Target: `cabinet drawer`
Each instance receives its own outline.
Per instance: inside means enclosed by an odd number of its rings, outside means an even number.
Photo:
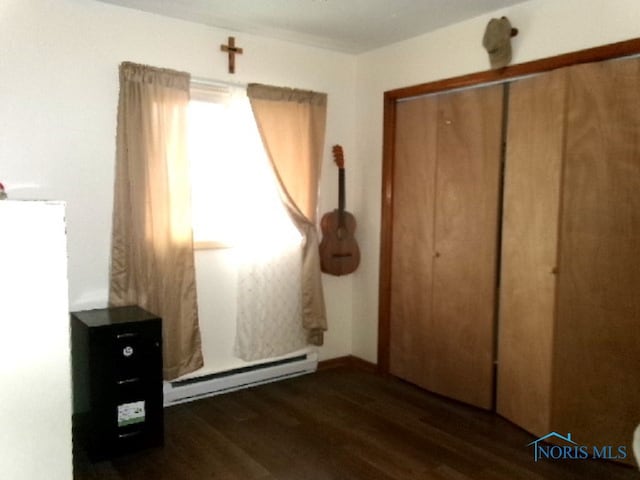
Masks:
[[[114,367],[118,378],[129,377],[142,374],[144,370],[144,360],[145,356],[150,354],[150,347],[142,336],[140,332],[128,332],[114,333],[113,344],[113,352],[111,357],[114,362]]]
[[[157,376],[161,369],[161,340],[160,333],[155,331],[155,329],[146,329],[144,330],[126,330],[114,332],[111,340],[112,350],[110,357],[113,362],[113,367],[116,379],[120,380],[138,377],[147,377],[150,375]]]
[[[113,420],[112,427],[114,447],[115,452],[123,452],[130,451],[142,445],[161,445],[163,437],[163,412],[161,398],[150,383],[141,381],[117,385],[118,394],[116,402],[112,406],[112,410],[110,415]]]

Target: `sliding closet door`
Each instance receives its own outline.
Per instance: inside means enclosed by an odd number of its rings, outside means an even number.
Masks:
[[[433,371],[432,391],[484,408],[491,408],[493,400],[493,373],[497,243],[502,131],[503,85],[471,89],[439,96],[436,186],[436,200],[433,281],[433,308],[428,359]]]
[[[498,355],[497,412],[531,432],[540,435],[548,433],[550,426],[551,382],[552,370],[558,230],[566,100],[566,69],[513,82],[510,86],[504,196]]]
[[[560,250],[557,322],[555,334],[556,359],[553,384],[556,400],[553,407],[554,425],[572,432],[579,442],[616,445],[629,445],[634,425],[640,421],[640,229],[640,58],[573,66],[569,72],[569,92],[562,218],[560,228]]]
[[[498,199],[500,172],[502,113],[502,86],[492,86],[408,100],[397,105],[393,179],[393,224],[391,264],[390,334],[390,372],[434,392],[485,408],[492,407],[493,385],[494,314]]]
[[[397,105],[396,120],[396,147],[394,159],[394,200],[391,296],[390,351],[390,373],[421,386],[427,387],[433,383],[433,370],[429,365],[428,354],[434,342],[431,315],[432,305],[433,233],[434,215],[437,115],[437,97],[432,96],[403,101]]]
[[[640,135],[640,58],[580,65],[518,81],[511,86],[505,187],[500,312],[497,412],[539,436],[553,431],[570,432],[581,445],[626,445],[629,454],[633,429],[640,421],[640,385],[637,378],[640,371]]]

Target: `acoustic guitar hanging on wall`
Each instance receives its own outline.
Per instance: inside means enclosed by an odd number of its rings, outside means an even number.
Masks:
[[[321,225],[323,237],[319,247],[320,252],[321,270],[326,273],[339,276],[351,273],[357,269],[360,261],[360,251],[354,236],[356,225],[355,217],[345,209],[345,176],[343,151],[341,145],[335,145],[332,150],[335,162],[338,167],[339,175],[339,208],[322,216]]]

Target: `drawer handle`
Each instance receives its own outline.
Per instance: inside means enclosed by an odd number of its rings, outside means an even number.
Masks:
[[[121,339],[128,338],[136,337],[140,334],[136,332],[127,332],[125,333],[120,333],[116,335],[117,339]]]
[[[140,378],[136,377],[135,378],[131,378],[117,381],[118,385],[122,385],[139,382],[140,380]]]
[[[140,430],[136,431],[126,433],[118,434],[118,438],[121,439],[133,437],[141,434],[143,432]]]

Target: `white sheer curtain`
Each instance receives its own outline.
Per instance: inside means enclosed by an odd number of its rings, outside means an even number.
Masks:
[[[305,330],[301,322],[302,300],[301,282],[302,260],[301,236],[293,224],[280,199],[275,176],[271,167],[256,125],[249,101],[245,92],[236,91],[230,101],[229,110],[229,121],[237,124],[238,137],[228,139],[233,146],[230,150],[230,161],[234,162],[238,176],[239,194],[237,235],[235,251],[238,268],[237,321],[234,354],[247,361],[282,355],[305,347],[307,343]]]
[[[301,321],[301,274],[302,268],[301,247],[299,243],[275,247],[275,243],[266,249],[261,246],[244,245],[240,250],[242,257],[238,273],[238,295],[237,332],[234,352],[239,357],[247,361],[279,356],[306,347],[306,333]]]

